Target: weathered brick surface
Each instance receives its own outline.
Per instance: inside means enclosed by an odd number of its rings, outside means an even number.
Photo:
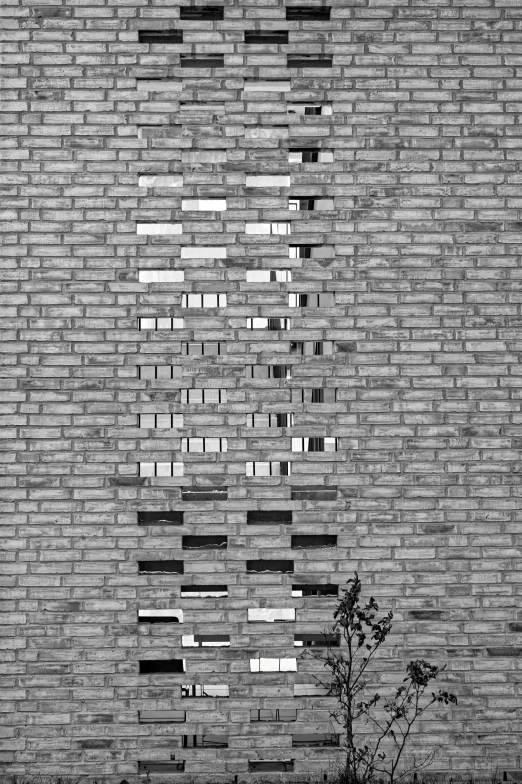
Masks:
[[[139,760],[186,760],[182,781],[248,779],[248,760],[295,759],[289,781],[328,767],[331,749],[292,748],[292,734],[329,731],[328,698],[294,697],[293,684],[312,682],[313,664],[298,660],[297,672],[251,673],[249,659],[295,657],[294,634],[316,633],[326,627],[335,598],[292,598],[293,583],[344,583],[356,568],[383,608],[395,611],[394,642],[374,674],[377,689],[398,682],[410,657],[449,662],[444,680],[459,696],[458,708],[425,721],[414,741],[418,752],[437,750],[436,768],[455,772],[521,766],[520,486],[522,429],[520,364],[521,130],[522,9],[518,0],[332,0],[330,21],[287,21],[280,0],[236,0],[225,5],[223,21],[180,20],[175,0],[3,1],[3,248],[3,488],[5,625],[1,758],[4,773],[62,771],[132,780]],[[255,607],[296,608],[295,623],[247,623],[247,610]],[[250,708],[297,708],[297,723],[250,724]],[[184,684],[229,684],[229,699],[179,699]],[[181,609],[181,626],[137,624],[137,609]],[[186,659],[186,673],[139,675],[139,660]],[[185,724],[138,724],[138,710],[185,709]],[[228,734],[228,750],[181,748],[181,735]],[[291,451],[291,438],[337,437],[338,452]],[[227,293],[226,307],[182,308],[183,293]],[[231,647],[181,648],[181,636],[228,633]],[[138,511],[184,511],[183,524],[138,525]],[[181,585],[228,584],[228,597],[181,598]],[[293,510],[293,523],[247,523],[247,510]],[[244,44],[244,30],[289,31],[287,44]],[[291,536],[337,535],[336,548],[291,549]],[[183,30],[183,43],[138,43],[139,30]],[[227,451],[183,451],[182,438],[226,438]],[[331,68],[287,69],[287,55],[333,57]],[[184,574],[138,572],[138,561],[184,561]],[[291,464],[291,475],[246,476],[246,463]],[[246,270],[292,270],[292,281],[247,282]],[[291,197],[333,199],[333,209],[288,211]],[[290,318],[290,330],[247,330],[247,318]],[[289,307],[288,294],[334,293],[319,307]],[[183,269],[184,281],[139,282],[138,272]],[[139,428],[139,414],[173,414],[173,429]],[[289,161],[287,150],[314,147],[333,154],[315,162]],[[183,549],[193,536],[226,536],[227,548]],[[226,199],[227,211],[183,209],[182,200]],[[251,416],[294,412],[293,425],[273,428]],[[202,67],[179,56],[224,54],[224,67]],[[247,561],[285,560],[280,572],[247,572]],[[293,232],[245,233],[245,224],[282,225],[290,221]],[[174,319],[172,328],[139,331],[139,319]],[[184,475],[154,476],[143,465],[180,465]],[[188,402],[187,388],[218,394],[222,402]],[[321,357],[291,343],[331,342]],[[322,404],[308,401],[317,388],[337,391]],[[256,91],[258,80],[281,80],[278,90]],[[306,103],[324,106],[323,115],[301,113]],[[251,177],[277,177],[268,188]],[[229,488],[226,497],[208,488]]]

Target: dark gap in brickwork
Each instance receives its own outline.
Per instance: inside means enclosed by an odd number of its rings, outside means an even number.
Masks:
[[[228,647],[230,644],[230,635],[221,635],[215,634],[207,635],[197,634],[193,636],[194,644],[186,647]]]
[[[287,110],[289,114],[298,114],[300,113],[306,116],[321,116],[323,112],[323,106],[320,104],[313,104],[311,103],[304,106],[304,108],[300,109],[299,105],[295,105],[289,104]]]
[[[153,660],[139,660],[139,674],[158,674],[181,673],[185,672],[185,664],[183,659],[157,659]]]
[[[249,365],[246,369],[246,378],[259,379],[286,379],[291,377],[292,373],[292,365],[263,365],[259,364],[257,365]]]
[[[182,684],[181,689],[181,699],[214,697],[220,699],[229,698],[229,686],[225,684]]]
[[[298,647],[318,647],[322,648],[328,645],[332,647],[339,647],[340,643],[340,637],[334,634],[309,633],[305,634],[294,634],[294,643],[298,643]]]
[[[204,596],[228,596],[228,585],[210,584],[196,584],[192,585],[181,585],[181,598],[200,598],[195,595],[200,594]]]
[[[319,57],[312,55],[287,55],[287,68],[331,68],[333,63],[332,58],[330,57]]]
[[[295,258],[313,258],[316,256],[313,254],[325,253],[324,246],[318,245],[289,245],[289,251],[295,254]]]
[[[330,584],[292,584],[292,591],[293,595],[301,595],[304,597],[318,597],[329,596],[338,597],[338,585]]]
[[[273,572],[290,573],[294,571],[294,562],[290,560],[271,559],[254,559],[250,560],[247,560],[246,564],[247,572],[253,573],[268,572]]]
[[[337,535],[330,535],[322,534],[320,535],[293,535],[291,538],[291,545],[292,549],[323,548],[332,548],[337,546]]]
[[[263,31],[253,30],[251,31],[245,31],[244,38],[245,44],[257,45],[270,44],[288,44],[288,31]]]
[[[294,734],[292,737],[292,746],[295,747],[305,746],[314,747],[324,747],[339,746],[339,737],[337,734],[327,733],[303,733],[301,734]]]
[[[252,510],[247,512],[247,524],[260,524],[264,525],[269,524],[292,524],[292,511],[272,511]]]
[[[175,615],[163,616],[157,616],[150,614],[143,614],[143,610],[138,619],[138,623],[149,624],[179,624],[180,622],[179,618]]]
[[[138,525],[142,526],[149,525],[183,525],[184,515],[183,511],[153,512],[155,511],[140,511],[138,514]]]
[[[293,152],[302,154],[302,163],[311,162],[318,162],[319,158],[320,148],[296,147],[289,147],[289,152]]]
[[[228,537],[223,535],[209,536],[188,535],[182,537],[182,549],[214,549],[218,548],[223,549],[227,548]]]
[[[180,19],[185,20],[224,20],[224,8],[220,6],[212,6],[180,6]]]
[[[291,709],[281,708],[279,709],[250,709],[250,722],[292,722],[297,720],[297,709]]]
[[[286,7],[286,19],[290,21],[329,21],[331,8],[323,6],[314,6],[290,6]]]
[[[200,735],[182,735],[182,748],[228,748],[228,735],[210,734],[202,734]]]
[[[138,35],[139,43],[158,44],[183,44],[183,31],[171,29],[172,30],[139,30]]]
[[[184,572],[184,562],[180,560],[144,560],[138,562],[139,573],[165,573],[178,574],[182,575]]]
[[[291,760],[268,760],[264,761],[260,760],[248,760],[248,772],[292,772],[294,769],[294,759]]]
[[[188,55],[180,55],[180,66],[183,68],[224,68],[224,55],[210,55],[206,56],[202,55]]]
[[[221,487],[195,488],[187,488],[183,487],[181,491],[182,500],[187,502],[194,501],[219,501],[226,500],[228,496],[228,489]]]

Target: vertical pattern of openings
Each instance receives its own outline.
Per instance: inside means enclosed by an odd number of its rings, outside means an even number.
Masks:
[[[227,749],[243,772],[310,774],[311,749],[337,746],[322,709],[317,720],[310,717],[314,696],[325,697],[329,691],[307,684],[313,675],[300,675],[296,648],[316,648],[339,641],[316,626],[313,601],[331,602],[339,589],[328,581],[339,536],[332,531],[344,506],[337,499],[337,484],[345,481],[344,458],[334,431],[344,410],[337,402],[337,365],[344,385],[348,350],[337,349],[329,331],[350,329],[346,280],[338,275],[345,268],[346,240],[334,237],[349,213],[336,211],[344,197],[333,172],[335,141],[342,163],[346,144],[333,133],[335,58],[331,51],[330,9],[322,5],[273,7],[269,26],[253,18],[237,44],[236,18],[251,13],[241,3],[231,11],[219,5],[181,5],[177,21],[137,19],[137,37],[144,56],[136,69],[140,150],[137,172],[138,281],[142,288],[137,368],[140,384],[138,470],[141,487],[138,618],[139,722],[147,736],[144,747],[157,752],[137,766],[142,774],[192,773],[211,750]],[[239,678],[251,677],[249,730],[230,722],[232,740],[213,716],[225,715]],[[162,737],[153,735],[155,725],[186,724],[185,734],[172,734],[173,754],[161,761]],[[261,691],[266,678],[276,678],[284,697],[267,707]],[[239,672],[236,645],[247,635],[249,652]],[[208,771],[226,777],[226,763],[217,753]],[[269,722],[275,725],[269,745],[258,746],[258,735],[266,736]],[[246,731],[253,739],[237,747],[236,733]],[[313,583],[304,582],[318,549]],[[279,747],[280,726],[291,722]],[[198,699],[204,707],[195,713],[190,701]],[[231,39],[226,25],[228,14],[235,31]],[[335,286],[340,278],[342,294],[337,304]],[[277,652],[266,651],[267,626],[270,642]],[[298,80],[311,76],[305,92]],[[243,607],[246,587],[250,605]]]

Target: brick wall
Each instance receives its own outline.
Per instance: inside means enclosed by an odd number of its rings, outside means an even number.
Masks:
[[[178,781],[254,780],[258,762],[289,760],[288,782],[331,767],[335,750],[291,745],[299,734],[332,732],[326,696],[300,696],[315,670],[294,645],[295,635],[320,633],[330,622],[335,596],[299,596],[295,586],[345,583],[356,568],[382,608],[395,613],[394,638],[373,676],[381,691],[399,681],[410,657],[449,663],[443,680],[459,697],[458,707],[425,720],[415,740],[416,752],[437,751],[434,769],[479,772],[520,766],[520,477],[520,278],[522,9],[516,0],[330,0],[331,19],[289,19],[279,0],[237,0],[209,19],[180,18],[180,5],[172,0],[4,1],[3,311],[4,487],[6,629],[1,755],[4,773],[89,772],[117,782],[158,763],[186,762]],[[279,624],[248,620],[248,610],[296,608]],[[228,685],[230,696],[182,697],[182,686]],[[297,721],[251,722],[251,709],[291,711]],[[191,748],[191,737],[228,735],[228,748]],[[262,659],[297,659],[296,670],[259,672]],[[245,31],[279,32],[266,42],[245,43]],[[147,672],[159,660],[175,660],[178,672]],[[197,595],[204,585],[227,587],[229,595]],[[159,711],[178,711],[170,723],[147,720]],[[150,623],[158,610],[172,611],[172,623]]]

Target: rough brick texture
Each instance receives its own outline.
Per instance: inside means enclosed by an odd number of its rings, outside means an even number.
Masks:
[[[283,0],[236,0],[225,5],[223,20],[182,18],[175,0],[3,0],[3,229],[4,483],[6,647],[1,741],[3,774],[58,771],[95,774],[106,781],[135,780],[139,762],[186,762],[178,781],[253,781],[255,761],[294,760],[285,780],[328,769],[335,754],[330,748],[292,747],[293,734],[328,732],[330,698],[294,696],[294,684],[312,683],[313,664],[298,659],[296,672],[250,672],[250,659],[298,658],[293,634],[319,633],[328,625],[336,597],[292,597],[292,584],[343,584],[356,569],[383,609],[395,612],[394,638],[373,676],[382,691],[401,679],[406,661],[418,656],[449,665],[443,680],[459,697],[458,707],[426,719],[415,738],[416,753],[435,750],[438,771],[521,766],[520,451],[521,442],[521,126],[522,10],[519,0],[332,0],[330,20],[287,20]],[[181,699],[181,684],[227,684],[231,696]],[[248,622],[248,608],[296,608],[296,621]],[[251,708],[297,709],[297,722],[251,723]],[[181,625],[137,623],[137,610],[184,610]],[[182,736],[228,734],[228,749],[182,747]],[[184,723],[139,724],[139,711],[186,710]],[[186,672],[140,674],[140,661],[185,659]],[[228,597],[180,597],[181,585],[227,584]],[[229,635],[230,647],[182,647],[182,635]],[[292,438],[337,438],[337,451],[292,450]],[[226,306],[183,307],[189,294],[226,294]],[[244,31],[289,31],[270,43],[245,43]],[[324,549],[297,546],[302,536],[333,535]],[[247,271],[289,270],[273,280],[247,279]],[[249,329],[247,319],[281,319],[273,328]],[[185,512],[164,522],[138,512]],[[171,30],[179,34],[151,44],[151,32]],[[246,515],[256,510],[294,513],[273,518]],[[158,574],[153,563],[168,559],[169,570]],[[246,571],[266,566],[272,559],[279,571]]]

